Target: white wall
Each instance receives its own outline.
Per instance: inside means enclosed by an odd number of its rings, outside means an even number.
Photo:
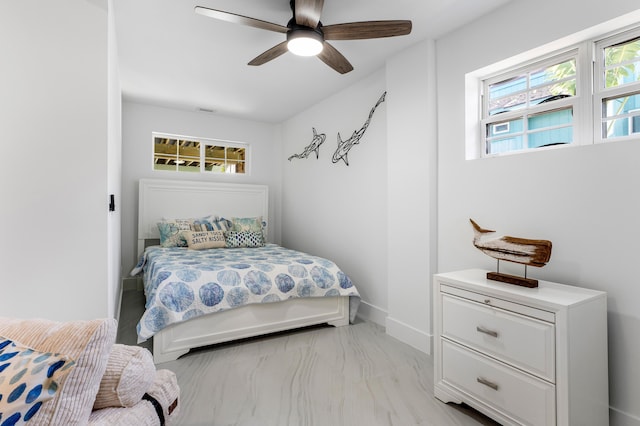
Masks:
[[[640,300],[640,288],[637,284],[637,242],[640,238],[640,203],[637,196],[640,173],[637,160],[640,156],[640,141],[621,142],[553,150],[495,158],[466,161],[464,120],[465,104],[465,73],[475,70],[585,29],[637,8],[636,0],[603,2],[577,0],[532,2],[518,0],[437,41],[438,113],[438,271],[447,271],[472,267],[495,268],[494,261],[473,248],[469,218],[473,218],[481,225],[517,236],[550,239],[554,244],[551,262],[545,268],[530,270],[529,274],[539,278],[606,291],[608,295],[609,362],[611,425],[640,425],[640,370],[636,365],[640,355],[638,300]],[[532,23],[523,31],[524,22]]]
[[[437,151],[436,130],[435,43],[431,40],[419,43],[387,61],[387,86],[390,94],[387,117],[388,121],[387,149],[388,153],[388,201],[388,305],[387,333],[427,353],[431,353],[431,276],[434,272],[436,260],[436,202]]]
[[[283,245],[331,258],[352,278],[362,297],[360,316],[385,326],[389,334],[427,353],[431,351],[430,283],[435,263],[435,202],[436,180],[435,48],[433,41],[424,41],[390,59],[385,68],[290,119],[282,125],[284,157],[301,152],[312,140],[312,128],[327,135],[318,160],[313,153],[306,159],[295,159],[285,162],[283,172]],[[349,167],[340,161],[334,165],[331,158],[337,147],[337,132],[345,140],[362,127],[371,109],[381,94],[386,91],[386,100],[377,109],[361,141],[349,152]]]
[[[378,106],[359,144],[353,146],[348,155],[349,166],[340,160],[334,164],[331,159],[337,147],[337,132],[345,140],[364,125],[372,108],[386,89],[385,75],[383,70],[334,95],[283,123],[282,127],[283,149],[283,174],[282,237],[283,245],[331,259],[349,275],[362,296],[361,312],[375,321],[383,323],[388,310],[387,281],[387,166],[386,122],[388,105],[393,95],[389,93],[385,101]],[[318,133],[326,134],[325,142],[321,145],[318,160],[313,152],[307,159],[285,160],[291,155],[302,152],[312,141],[314,126]]]
[[[121,132],[122,110],[121,91],[117,55],[117,48],[113,7],[113,0],[108,0],[109,15],[108,30],[108,143],[107,166],[108,170],[107,193],[114,195],[116,210],[108,213],[108,269],[107,273],[108,279],[108,312],[111,317],[118,318],[120,309],[121,273],[121,216],[120,212],[122,168],[122,136]]]
[[[138,181],[142,178],[236,182],[268,185],[270,193],[269,208],[270,212],[269,239],[273,242],[280,243],[280,217],[282,159],[278,125],[228,118],[213,114],[158,107],[125,101],[123,105],[123,131],[122,210],[122,253],[123,277],[127,277],[137,260],[137,235]],[[236,175],[181,173],[153,170],[153,149],[152,132],[157,132],[180,135],[250,143],[251,166],[250,175]]]
[[[81,319],[109,316],[107,256],[108,252],[107,227],[107,161],[108,31],[107,0],[63,0],[52,2],[34,0],[0,1],[0,122],[3,164],[0,168],[0,221],[5,224],[0,252],[0,313],[4,316],[29,317],[45,317],[58,320]]]

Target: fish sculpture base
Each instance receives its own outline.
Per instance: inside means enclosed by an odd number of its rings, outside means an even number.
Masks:
[[[529,278],[511,275],[498,272],[487,272],[487,279],[521,286],[530,288],[534,288],[538,287],[538,280]]]

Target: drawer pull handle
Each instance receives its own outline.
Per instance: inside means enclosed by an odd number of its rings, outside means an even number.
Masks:
[[[492,382],[485,379],[481,377],[477,377],[477,382],[482,384],[496,391],[497,391],[499,387],[498,384]]]
[[[483,333],[491,336],[495,338],[499,337],[498,336],[498,332],[491,330],[485,328],[481,326],[477,326],[476,328],[477,332]]]
[[[477,332],[487,334],[492,337],[498,337],[498,332],[496,331],[490,330],[486,328],[479,326],[477,326],[476,329]]]

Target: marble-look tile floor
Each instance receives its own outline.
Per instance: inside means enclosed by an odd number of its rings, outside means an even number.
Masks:
[[[177,360],[158,365],[176,372],[181,391],[181,413],[176,424],[187,426],[259,426],[365,426],[388,425],[400,426],[415,425],[497,425],[493,422],[470,408],[439,402],[433,395],[433,362],[431,357],[387,335],[381,326],[358,319],[355,324],[343,327],[316,327],[214,346],[193,351]],[[137,292],[124,292],[128,302],[123,301],[119,337],[120,343],[135,344],[135,310],[140,307]]]

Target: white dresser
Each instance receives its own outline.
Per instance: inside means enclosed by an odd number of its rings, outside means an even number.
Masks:
[[[607,426],[609,417],[608,394],[607,335],[607,314],[606,293],[577,287],[542,281],[537,288],[527,288],[486,279],[486,270],[474,269],[434,275],[434,392],[436,397],[444,402],[465,403],[504,425],[546,425]]]

